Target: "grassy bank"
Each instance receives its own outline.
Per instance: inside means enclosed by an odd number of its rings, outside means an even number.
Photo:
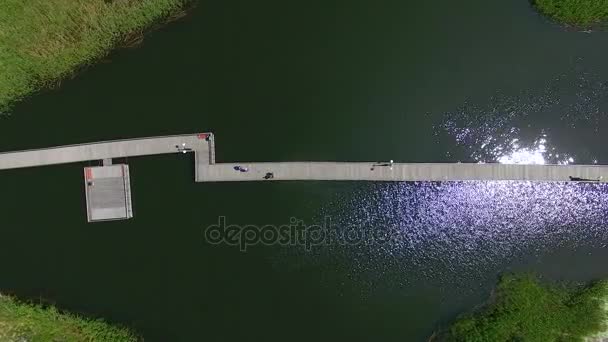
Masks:
[[[129,342],[138,340],[136,336],[126,329],[115,327],[98,320],[90,320],[68,314],[61,313],[52,307],[45,308],[38,306],[20,303],[12,298],[0,295],[0,341],[61,341],[78,342],[82,341],[119,342]]]
[[[56,83],[79,68],[94,61],[131,35],[137,33],[164,18],[179,11],[187,0],[1,0],[0,5],[0,111],[5,110],[13,103],[40,89]]]
[[[608,0],[532,0],[533,3],[540,12],[560,22],[571,26],[587,28],[608,22]]]
[[[608,282],[597,282],[584,287],[570,288],[552,284],[542,284],[535,277],[527,275],[510,275],[502,277],[489,304],[477,312],[460,317],[451,327],[438,336],[436,340],[449,341],[583,341],[588,337],[592,337],[606,331],[608,318],[606,307],[608,296]]]

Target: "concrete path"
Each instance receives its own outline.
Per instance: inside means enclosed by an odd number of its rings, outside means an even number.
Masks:
[[[242,163],[237,162],[210,165],[198,164],[197,182],[256,181],[305,180],[380,181],[453,181],[476,180],[508,180],[531,181],[571,181],[571,177],[575,177],[579,180],[595,180],[608,181],[608,166],[592,165],[518,165],[463,163],[396,163],[392,166],[376,166],[370,162],[291,162],[269,163]],[[233,166],[240,166],[248,169],[247,173],[235,170]],[[273,178],[267,180],[263,177],[269,172],[273,173]]]

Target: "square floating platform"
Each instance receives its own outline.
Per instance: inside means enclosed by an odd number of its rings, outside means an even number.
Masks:
[[[129,169],[128,165],[122,164],[96,167],[86,167],[84,171],[86,200],[87,208],[87,216],[88,222],[92,222],[114,220],[125,220],[133,217],[130,183]]]

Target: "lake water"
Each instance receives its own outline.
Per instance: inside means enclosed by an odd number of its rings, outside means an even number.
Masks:
[[[599,185],[507,183],[411,183],[301,182],[242,184],[194,184],[193,159],[182,155],[130,158],[135,219],[129,221],[86,224],[81,164],[2,172],[2,234],[0,290],[22,298],[56,304],[61,308],[127,325],[151,341],[424,341],[440,326],[486,299],[501,272],[534,270],[550,280],[584,281],[607,276],[608,186]],[[234,0],[217,2],[201,1],[189,16],[150,34],[140,47],[119,51],[54,91],[39,94],[16,107],[11,116],[0,118],[0,146],[3,151],[121,138],[212,131],[216,134],[217,161],[390,160],[407,162],[516,161],[559,163],[608,163],[603,134],[608,127],[608,32],[582,33],[561,28],[536,14],[526,0],[481,1],[322,1]],[[237,246],[209,244],[203,232],[223,215],[230,224],[282,225],[294,218],[321,225],[329,217],[334,231],[389,238],[318,246],[252,246],[242,253]]]

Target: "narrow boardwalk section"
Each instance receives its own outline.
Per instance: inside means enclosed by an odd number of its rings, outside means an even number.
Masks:
[[[598,165],[518,165],[496,164],[458,163],[394,163],[350,162],[291,162],[269,163],[236,163],[204,164],[198,164],[197,181],[202,182],[310,180],[341,181],[454,181],[487,180],[542,181],[608,181],[608,166]],[[235,167],[247,170],[246,172],[236,170]]]
[[[209,154],[209,143],[205,140],[206,134],[191,134],[189,135],[180,135],[121,140],[73,145],[32,150],[0,153],[0,169],[10,169],[90,161],[108,159],[163,154],[176,153],[184,151]],[[202,162],[209,161],[209,158],[202,158]]]

